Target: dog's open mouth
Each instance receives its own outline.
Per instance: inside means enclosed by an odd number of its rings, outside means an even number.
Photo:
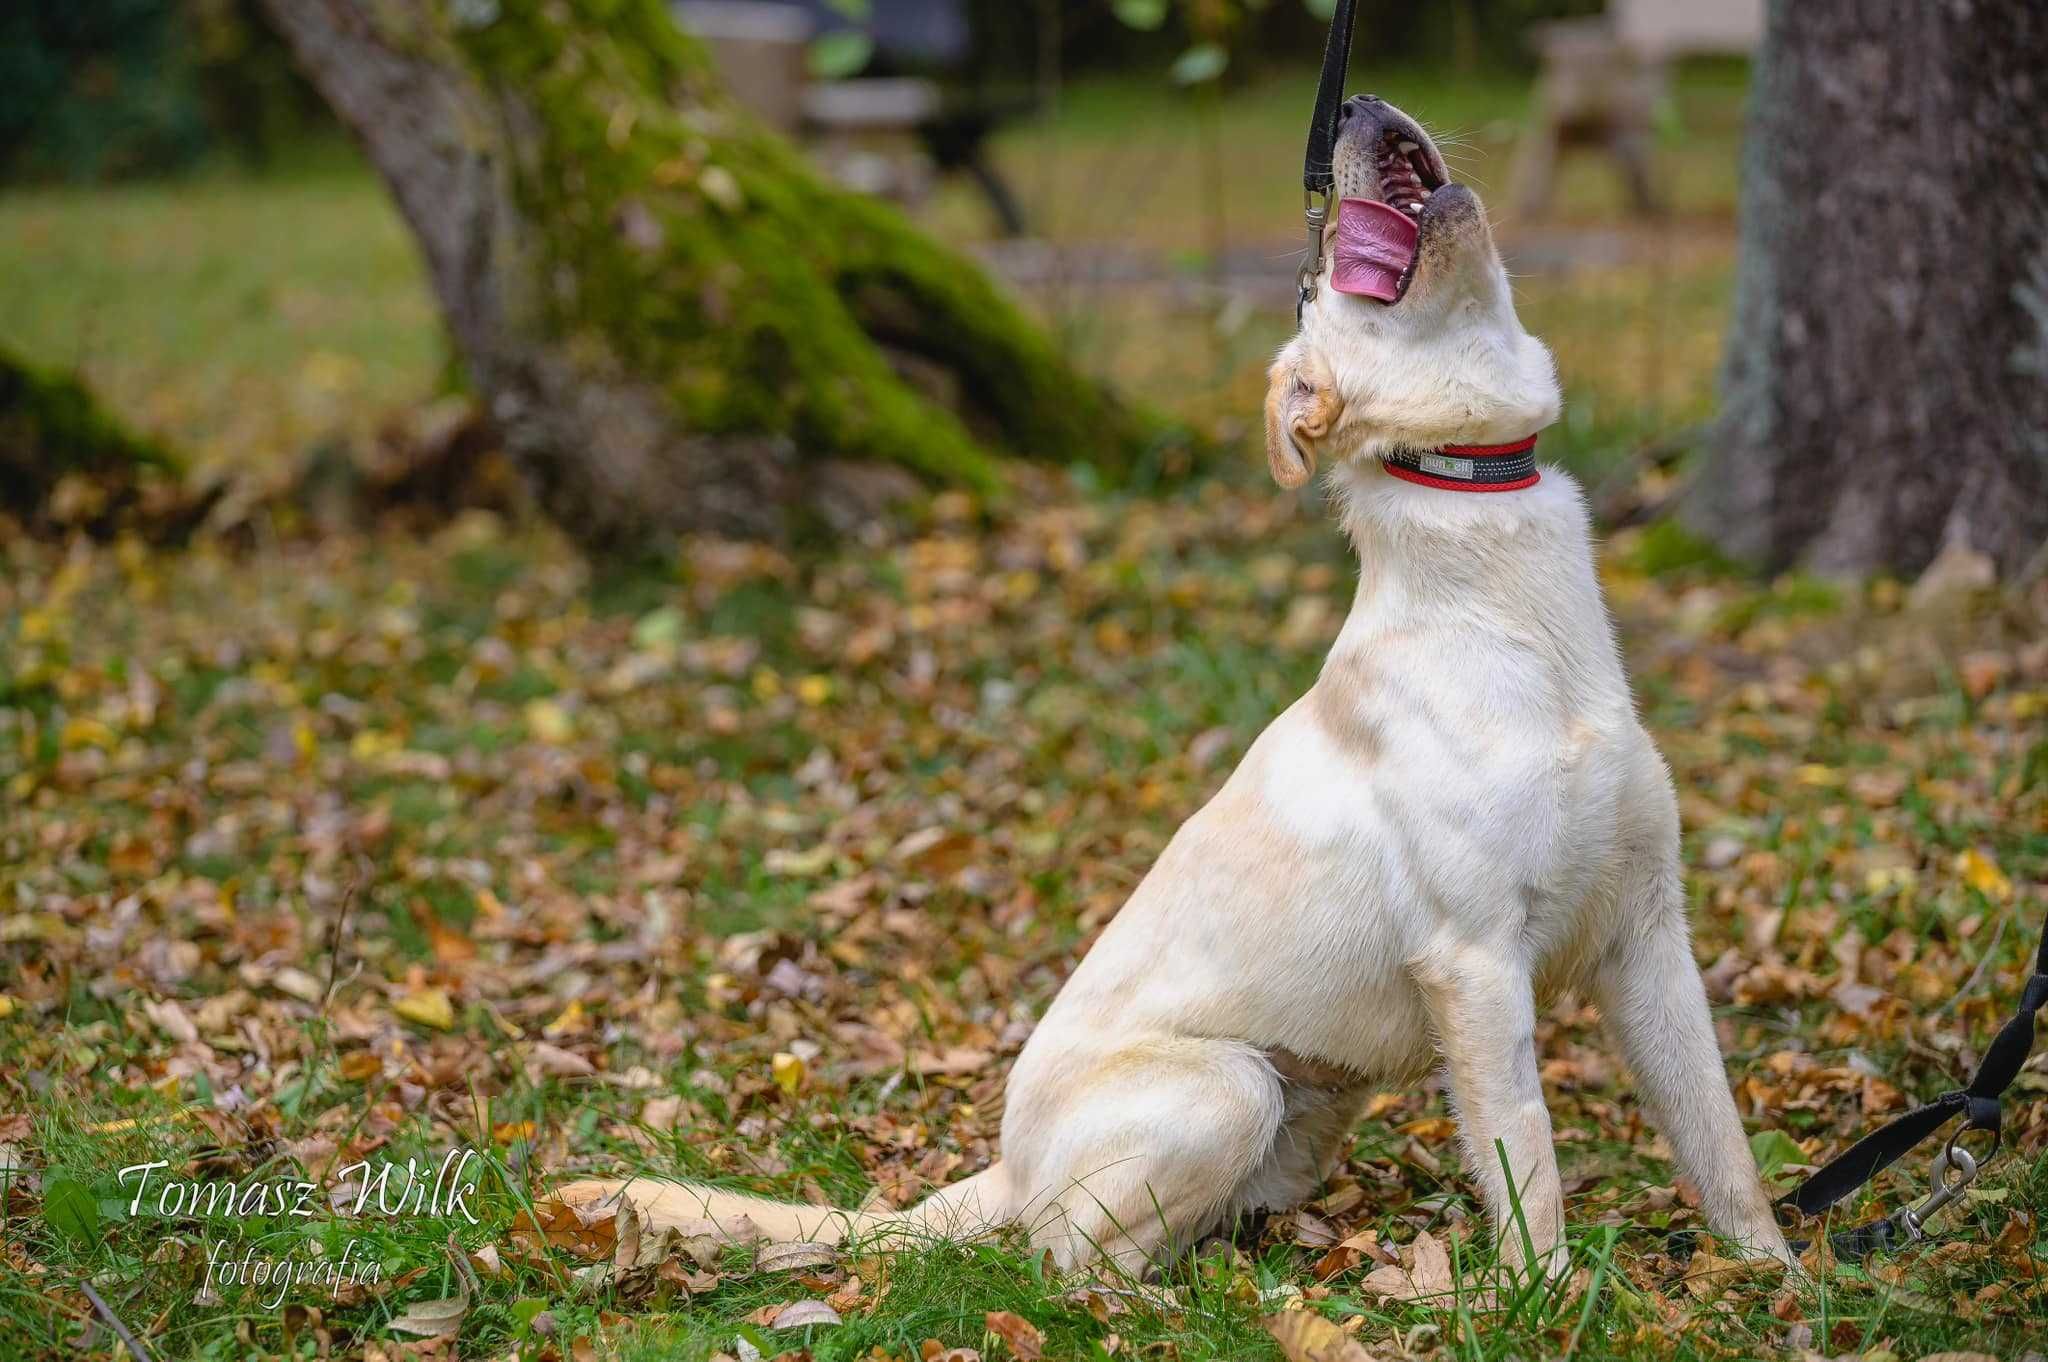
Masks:
[[[1342,111],[1335,169],[1341,201],[1337,218],[1333,285],[1340,291],[1391,304],[1401,301],[1412,282],[1423,236],[1431,227],[1431,199],[1451,181],[1438,150],[1416,122],[1394,107],[1368,95],[1347,101]]]
[[[1381,137],[1377,155],[1377,165],[1381,199],[1387,206],[1419,218],[1429,197],[1449,180],[1442,162],[1434,150],[1397,129],[1389,129]]]

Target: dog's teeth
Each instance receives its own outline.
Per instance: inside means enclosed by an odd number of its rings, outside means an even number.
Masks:
[[[1411,141],[1403,140],[1398,143],[1398,149],[1404,153],[1412,153],[1419,150],[1418,144]]]

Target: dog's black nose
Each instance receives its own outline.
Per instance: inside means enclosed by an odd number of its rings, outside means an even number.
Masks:
[[[1364,112],[1368,107],[1380,105],[1384,102],[1373,94],[1358,94],[1346,99],[1339,107],[1338,122],[1340,127],[1355,114]]]

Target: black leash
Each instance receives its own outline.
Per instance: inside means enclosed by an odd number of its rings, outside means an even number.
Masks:
[[[1999,1030],[1968,1086],[1942,1095],[1873,1132],[1823,1166],[1777,1203],[1815,1217],[1851,1194],[1959,1115],[1965,1123],[1951,1135],[1932,1169],[1933,1190],[1923,1201],[1898,1213],[1829,1236],[1837,1257],[1857,1257],[1924,1238],[1925,1220],[1960,1195],[1999,1148],[2002,1140],[2002,1099],[2028,1059],[2036,1037],[2035,1014],[2048,1004],[2048,926],[2044,926],[2033,974],[2025,986],[2018,1008]],[[1972,1156],[1958,1141],[1973,1129],[1991,1132],[1992,1145],[1982,1156]]]
[[[1341,107],[1354,28],[1355,0],[1337,0],[1328,34],[1319,86],[1306,141],[1303,181],[1308,247],[1298,274],[1297,324],[1306,304],[1314,299],[1322,264],[1324,231],[1330,219],[1331,199],[1334,184],[1333,161],[1337,119]]]

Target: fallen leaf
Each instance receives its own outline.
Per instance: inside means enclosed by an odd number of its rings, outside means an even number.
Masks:
[[[174,1000],[144,1000],[142,1004],[143,1010],[155,1026],[166,1035],[180,1043],[191,1044],[198,1040],[198,1031],[192,1020]]]
[[[794,1095],[803,1084],[806,1076],[806,1064],[800,1057],[790,1052],[778,1052],[771,1058],[771,1073],[776,1086],[787,1095]]]
[[[1039,1330],[1030,1322],[1014,1312],[1002,1311],[989,1311],[984,1315],[987,1330],[1001,1339],[1021,1362],[1037,1362],[1043,1353],[1043,1337]]]
[[[1403,1255],[1405,1266],[1384,1265],[1371,1270],[1361,1282],[1362,1290],[1396,1300],[1413,1301],[1450,1295],[1454,1281],[1447,1252],[1434,1237],[1425,1231],[1419,1234]]]
[[[541,1041],[534,1044],[532,1054],[534,1065],[544,1074],[561,1077],[586,1077],[594,1075],[597,1071],[591,1061],[572,1051]]]
[[[556,1017],[542,1028],[543,1034],[551,1039],[579,1033],[589,1028],[581,1000],[573,998]]]
[[[466,1297],[458,1296],[417,1303],[390,1320],[388,1327],[394,1331],[423,1336],[434,1336],[455,1333],[470,1307]]]
[[[558,702],[547,699],[534,699],[526,704],[523,714],[527,728],[535,740],[552,745],[560,745],[570,742],[574,736],[574,725],[568,713]]]
[[[1967,885],[1997,902],[2009,901],[2013,893],[2013,884],[1993,859],[1974,848],[1963,851],[1958,858],[1956,867]]]
[[[772,1318],[769,1327],[781,1329],[821,1326],[835,1326],[843,1322],[838,1313],[822,1300],[803,1300],[788,1305],[780,1309]]]
[[[782,1272],[829,1267],[836,1261],[836,1251],[832,1246],[816,1242],[795,1241],[791,1242],[763,1244],[757,1252],[755,1265],[758,1270],[766,1272]]]
[[[1289,1362],[1376,1362],[1372,1354],[1331,1320],[1311,1310],[1301,1309],[1268,1316],[1261,1320],[1261,1325],[1276,1341]]]
[[[1686,1289],[1696,1298],[1704,1302],[1716,1300],[1741,1278],[1755,1272],[1755,1263],[1722,1258],[1703,1249],[1695,1253],[1687,1267],[1683,1280]]]
[[[454,1028],[455,1018],[452,1003],[446,991],[439,988],[423,988],[407,994],[394,1005],[393,1010],[401,1018],[423,1026],[445,1031]]]

